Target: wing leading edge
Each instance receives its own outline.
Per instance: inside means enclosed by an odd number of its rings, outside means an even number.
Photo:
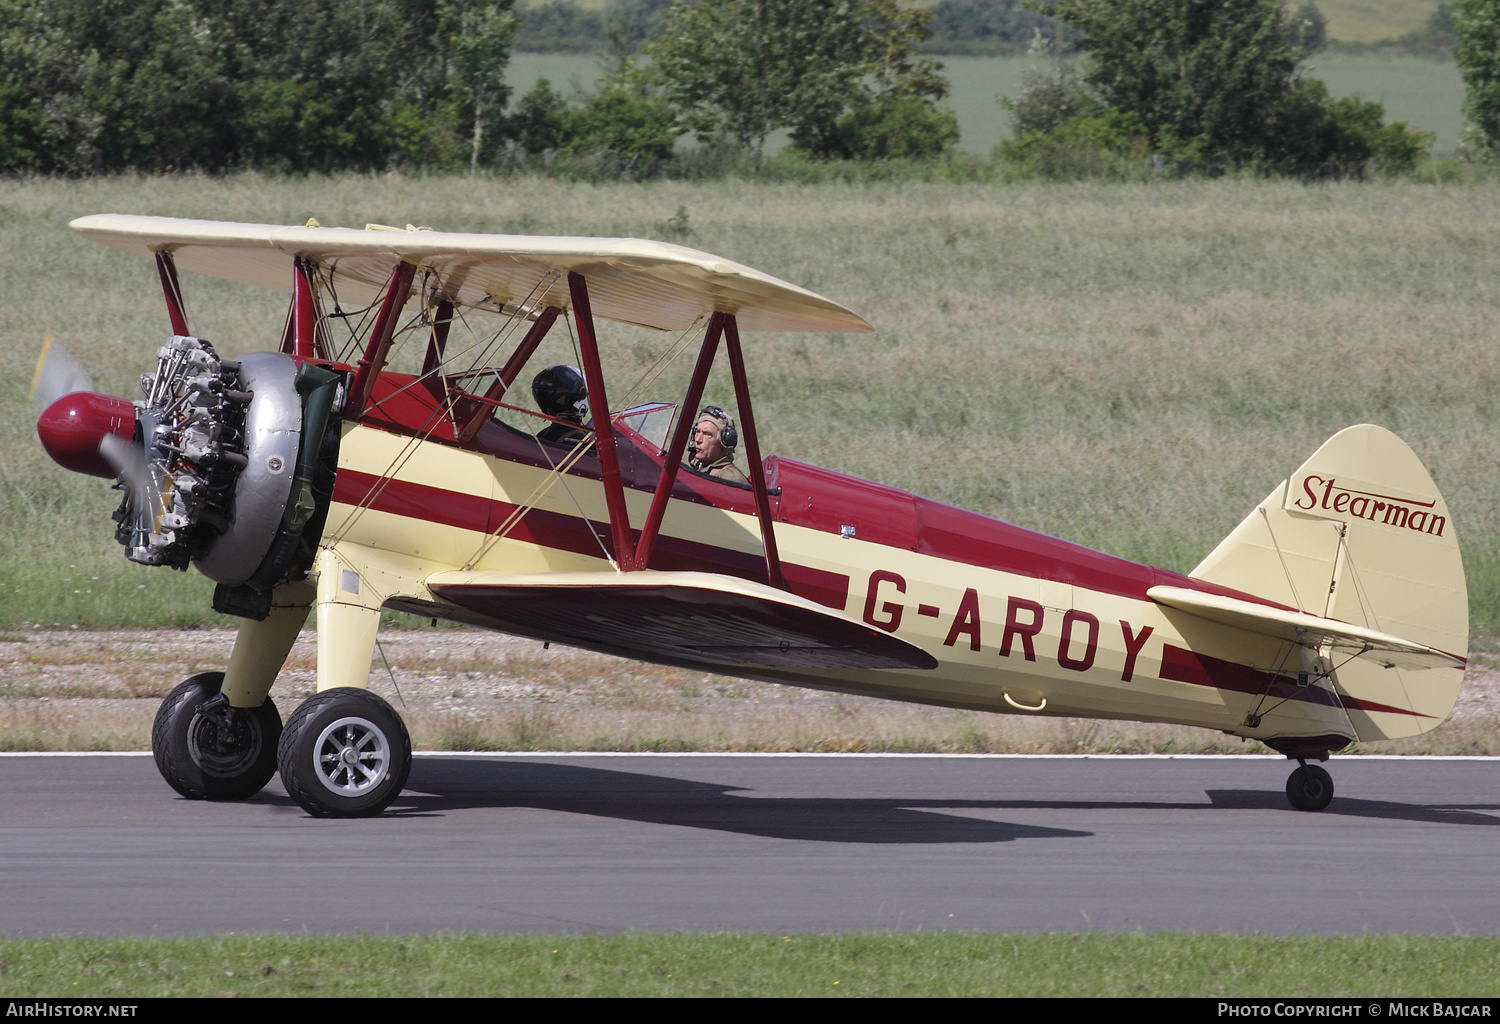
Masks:
[[[345,306],[374,300],[383,290],[395,264],[404,261],[432,274],[443,297],[481,313],[571,306],[566,273],[575,271],[585,276],[595,317],[665,330],[686,330],[709,312],[733,313],[743,331],[867,332],[873,329],[861,317],[830,299],[749,267],[691,248],[644,239],[500,235],[412,230],[381,230],[252,224],[102,213],[73,220],[70,228],[93,241],[145,258],[160,250],[170,251],[179,269],[275,289],[289,288],[293,257],[309,257],[325,269]]]
[[[438,598],[485,617],[497,629],[635,658],[723,671],[751,668],[816,669],[934,669],[938,663],[929,653],[895,636],[793,594],[740,579],[706,573],[641,571],[628,573],[556,573],[442,572],[429,577],[426,585]]]

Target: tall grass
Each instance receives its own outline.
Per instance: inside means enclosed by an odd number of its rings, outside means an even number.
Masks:
[[[129,395],[167,329],[151,264],[80,241],[65,226],[74,215],[110,211],[295,223],[315,215],[323,224],[414,223],[459,230],[650,236],[682,206],[690,229],[685,243],[755,266],[848,304],[877,326],[873,336],[764,335],[747,338],[763,448],[903,487],[1146,562],[1186,570],[1327,436],[1351,422],[1377,422],[1403,435],[1425,461],[1449,500],[1466,558],[1475,631],[1500,634],[1500,480],[1495,353],[1500,336],[1500,184],[1303,184],[1239,180],[1118,184],[661,182],[610,186],[526,178],[361,177],[278,179],[245,176],[0,182],[0,509],[8,542],[0,552],[0,624],[71,622],[121,624],[208,620],[206,588],[198,578],[128,566],[110,538],[108,484],[54,468],[36,445],[26,390],[37,350],[48,331],[92,361],[100,388]],[[281,325],[285,296],[206,279],[185,281],[193,327],[232,354],[270,345]],[[611,381],[631,381],[662,339],[641,331],[615,331],[607,341]],[[682,359],[652,390],[657,397],[680,394],[689,368]],[[732,393],[726,378],[710,382],[712,396]]]

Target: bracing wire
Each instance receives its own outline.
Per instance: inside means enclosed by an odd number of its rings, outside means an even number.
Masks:
[[[1258,510],[1262,516],[1286,578],[1295,603],[1299,610],[1305,613],[1306,609],[1297,590],[1285,558],[1280,548],[1271,525],[1267,511],[1264,506],[1259,506]]]
[[[433,375],[442,375],[444,367],[473,354],[466,370],[455,376],[465,379],[490,366],[492,352],[506,344],[526,320],[522,314],[539,291],[545,293],[561,276],[558,270],[538,277],[526,299],[514,306],[511,315],[483,340],[479,340],[462,307],[455,302],[450,321],[462,322],[471,340],[459,351],[446,350],[441,364],[372,404],[373,409]],[[464,567],[472,568],[515,528],[526,514],[539,505],[560,479],[569,498],[594,537],[607,561],[614,565],[615,561],[564,477],[594,446],[594,436],[582,439],[560,462],[553,464],[552,472],[494,529]],[[375,486],[370,488],[334,532],[330,544],[342,539],[370,507],[435,429],[442,410],[452,414],[452,396],[448,396],[392,458]],[[667,371],[687,348],[704,317],[702,313],[643,371],[618,402],[625,408]],[[353,314],[342,311],[334,288],[333,268],[325,279],[319,267],[317,282],[328,289],[335,311],[324,318],[341,317],[351,335],[339,352],[346,362],[368,330],[367,322],[379,299]],[[396,355],[420,327],[432,325],[428,279],[424,276],[421,292],[424,297],[422,309],[414,319],[396,330],[388,357]],[[581,363],[578,340],[570,317],[564,317],[574,357]],[[353,328],[349,322],[356,315],[360,318]]]
[[[418,449],[418,445],[429,437],[439,421],[444,407],[439,407],[432,412],[413,437],[408,439],[382,473],[379,482],[367,491],[361,500],[337,527],[330,542],[335,543],[343,537],[380,495],[392,479]],[[507,331],[513,335],[518,324],[524,322],[521,312],[523,306],[518,304],[515,310],[486,342],[471,341],[467,349],[457,354],[461,357],[478,348],[479,353],[466,372],[473,372]],[[402,328],[398,333],[408,333],[422,324],[430,323],[424,301],[424,308],[418,320]],[[539,279],[527,297],[528,302],[550,279],[555,280],[555,272]],[[413,386],[408,383],[401,390]],[[375,403],[371,408],[377,407],[381,403]],[[386,396],[382,402],[394,396]],[[439,366],[433,373],[441,371]]]
[[[594,438],[583,439],[562,462],[554,466],[554,471],[494,530],[465,566],[465,570],[470,569],[484,558],[550,491],[554,483],[568,472],[594,444]],[[690,343],[693,330],[703,319],[701,315],[683,331],[662,356],[642,374],[626,393],[620,404],[627,407],[637,394],[653,383],[686,349]],[[600,544],[607,560],[619,570],[614,558],[590,525],[590,532]],[[565,482],[564,489],[586,523],[590,521]]]

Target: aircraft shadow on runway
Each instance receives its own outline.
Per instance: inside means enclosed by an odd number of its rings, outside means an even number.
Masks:
[[[855,798],[765,798],[743,795],[739,787],[664,776],[549,763],[446,758],[415,761],[407,791],[387,813],[402,816],[437,814],[466,808],[518,806],[783,839],[866,844],[931,844],[1011,842],[1019,839],[1089,837],[1089,832],[1017,824],[962,816],[964,810],[983,811],[1003,805],[992,801],[940,801]]]
[[[439,814],[469,808],[530,807],[620,819],[798,840],[874,844],[996,843],[1032,838],[1086,838],[1093,832],[994,821],[965,814],[1029,810],[1279,810],[1293,815],[1282,793],[1270,790],[1206,790],[1208,802],[1069,800],[967,800],[757,797],[744,787],[650,774],[544,762],[446,758],[416,760],[407,791],[388,813],[404,817]],[[1322,815],[1444,824],[1495,826],[1500,823],[1491,806],[1424,805],[1339,797]]]
[[[1292,814],[1280,792],[1268,790],[1207,790],[1208,803],[1193,802],[1096,800],[966,800],[756,797],[747,788],[668,776],[556,763],[472,758],[418,759],[415,763],[407,791],[387,813],[403,817],[424,816],[469,808],[518,806],[779,838],[848,843],[895,844],[995,843],[1030,838],[1085,838],[1092,832],[1011,823],[964,815],[1020,810],[1282,810]],[[1500,823],[1491,806],[1427,805],[1338,797],[1324,815],[1445,824],[1493,826]]]
[[[1500,825],[1500,815],[1484,812],[1500,810],[1500,805],[1418,805],[1385,801],[1341,797],[1336,795],[1331,805],[1319,814],[1326,815],[1397,820],[1426,823],[1490,826]],[[1283,797],[1263,790],[1207,790],[1207,794],[1214,807],[1227,808],[1278,806],[1287,807]]]

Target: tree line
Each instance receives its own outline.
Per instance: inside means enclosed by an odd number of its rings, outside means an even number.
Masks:
[[[405,158],[423,162],[436,152],[456,161],[505,105],[504,71],[515,23],[511,0],[0,0],[0,169],[55,173],[245,167],[296,171],[383,167]]]
[[[514,97],[505,84],[506,65],[524,24],[512,0],[0,0],[0,172],[53,174],[248,168],[295,172],[414,167],[453,170],[495,166],[590,167],[599,174],[643,176],[733,164],[760,170],[771,133],[790,132],[793,159],[816,161],[925,161],[952,155],[959,134],[941,64],[925,51],[936,26],[1011,39],[1029,29],[1032,50],[1052,57],[1031,71],[1021,95],[1008,101],[1015,136],[1001,145],[995,159],[1027,173],[1051,176],[1252,171],[1310,178],[1410,170],[1432,137],[1402,123],[1387,124],[1380,103],[1334,97],[1302,68],[1326,37],[1326,25],[1310,4],[1292,8],[1282,0],[1026,0],[945,0],[930,9],[885,0],[623,0],[604,11],[599,27],[608,74],[589,96],[568,98],[544,80]],[[1500,137],[1500,0],[1457,0],[1443,10],[1469,90],[1466,108],[1477,146],[1493,152]],[[541,10],[561,25],[562,5],[520,11],[529,19]]]

